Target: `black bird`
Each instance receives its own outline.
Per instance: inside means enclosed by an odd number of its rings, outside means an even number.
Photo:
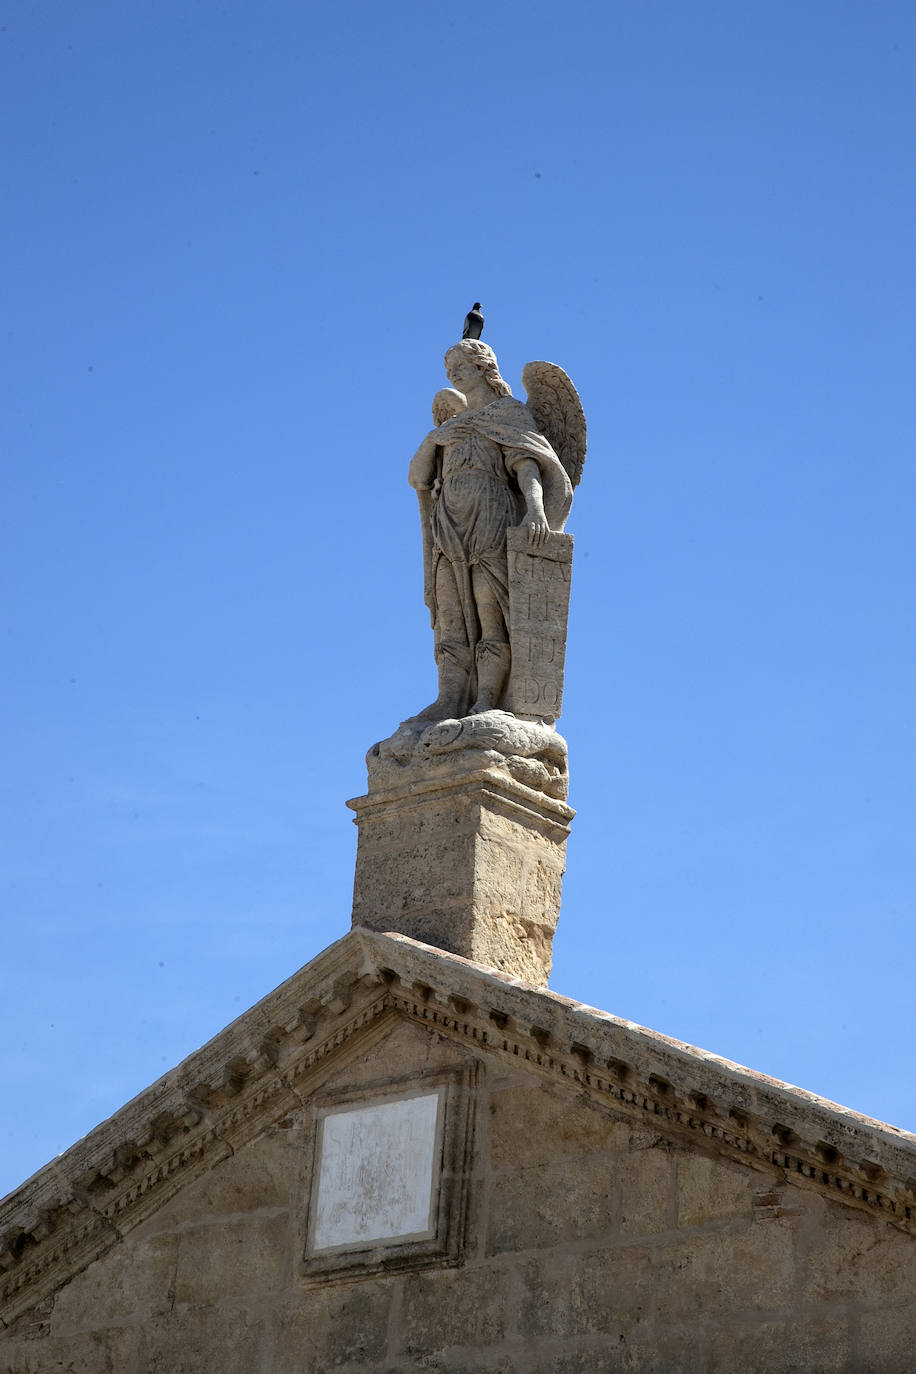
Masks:
[[[462,335],[462,339],[478,340],[481,336],[484,324],[484,318],[480,312],[480,302],[475,302],[471,310],[466,317]]]

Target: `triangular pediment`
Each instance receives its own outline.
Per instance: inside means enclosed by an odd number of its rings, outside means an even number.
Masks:
[[[365,1055],[400,1025],[448,1041],[458,1055],[496,1065],[569,1097],[571,1112],[592,1107],[645,1126],[679,1147],[772,1175],[774,1170],[846,1206],[876,1214],[898,1227],[916,1231],[916,1137],[641,1027],[401,936],[352,931],[0,1203],[0,1315],[7,1323],[36,1305],[168,1203],[182,1190],[302,1106],[352,1057]]]

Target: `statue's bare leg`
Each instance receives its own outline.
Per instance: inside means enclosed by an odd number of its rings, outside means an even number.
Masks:
[[[467,640],[467,631],[452,565],[445,559],[440,557],[436,573],[436,640],[435,653],[437,665],[439,690],[436,700],[411,719],[437,721],[462,716],[467,709],[473,656]]]
[[[502,609],[483,570],[476,565],[472,570],[472,583],[481,629],[481,638],[476,647],[477,698],[469,714],[478,714],[500,706],[510,666],[510,648]]]

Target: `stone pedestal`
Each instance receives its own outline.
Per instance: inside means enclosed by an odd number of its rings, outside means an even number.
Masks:
[[[567,835],[574,812],[565,801],[519,782],[492,753],[469,750],[402,768],[396,785],[373,788],[373,756],[370,752],[370,793],[347,803],[355,812],[359,835],[354,892],[353,926],[400,933],[538,985],[546,985],[552,961],[552,941],[559,914]]]

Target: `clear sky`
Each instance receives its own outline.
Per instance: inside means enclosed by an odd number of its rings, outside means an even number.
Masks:
[[[570,742],[574,823],[552,986],[559,991],[916,1130],[912,1057],[916,871],[914,769],[914,418],[916,9],[906,0],[577,0],[454,6],[415,1],[12,0],[0,21],[2,322],[3,796],[0,1193],[20,1182],[348,929],[356,834],[343,800],[364,791],[363,753],[433,695],[415,499],[405,475],[467,308],[480,299],[503,372],[514,388],[529,357],[558,361],[578,384],[590,423],[590,454],[568,528],[577,536],[563,731]]]

